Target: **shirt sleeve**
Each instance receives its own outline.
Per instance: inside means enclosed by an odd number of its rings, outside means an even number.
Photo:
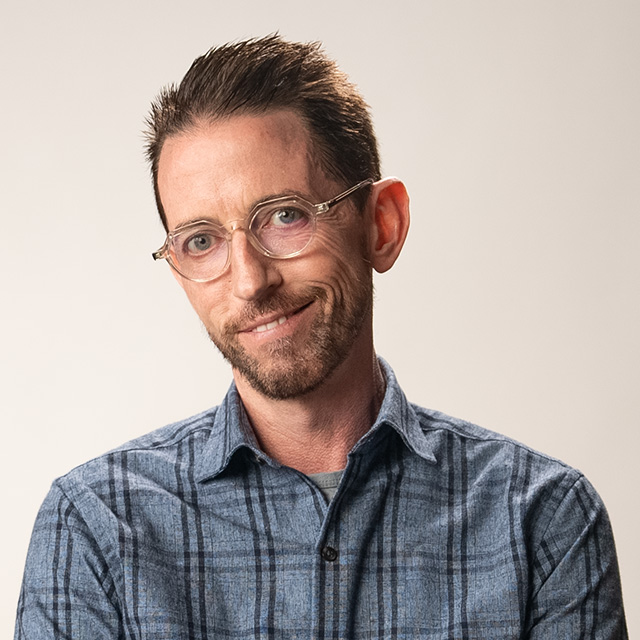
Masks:
[[[606,510],[599,496],[584,477],[580,476],[560,504],[544,534],[533,559],[534,598],[529,613],[528,640],[556,638],[590,638],[594,640],[624,640],[628,638],[624,614],[619,573],[612,531]]]
[[[69,640],[73,639],[114,640],[123,636],[114,584],[110,577],[107,565],[89,529],[73,504],[58,486],[54,483],[37,516],[27,556],[26,565],[18,607],[14,640]]]

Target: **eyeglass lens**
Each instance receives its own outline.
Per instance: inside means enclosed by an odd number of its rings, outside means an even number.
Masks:
[[[282,258],[292,256],[303,250],[309,243],[313,235],[315,225],[313,212],[295,199],[263,204],[255,211],[249,223],[248,234],[252,235],[252,241],[265,255]],[[203,223],[175,234],[170,245],[171,258],[178,270],[187,277],[199,280],[210,279],[222,273],[226,268],[229,252],[229,236],[225,229],[212,223]]]

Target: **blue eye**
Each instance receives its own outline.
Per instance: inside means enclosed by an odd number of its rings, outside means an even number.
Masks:
[[[194,237],[190,239],[187,245],[188,250],[192,252],[198,252],[205,251],[210,248],[212,242],[210,236],[202,234]]]
[[[217,237],[209,233],[202,232],[189,236],[182,245],[183,249],[183,254],[194,256],[200,254],[206,253],[220,243],[220,238]]]
[[[265,224],[265,226],[288,226],[307,218],[304,212],[298,209],[291,207],[286,208],[279,208],[272,212]]]

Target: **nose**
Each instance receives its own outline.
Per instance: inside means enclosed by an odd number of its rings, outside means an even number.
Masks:
[[[247,301],[260,299],[279,286],[281,279],[278,269],[275,268],[274,261],[257,251],[250,243],[244,230],[238,228],[232,234],[229,245],[231,274],[234,296]]]

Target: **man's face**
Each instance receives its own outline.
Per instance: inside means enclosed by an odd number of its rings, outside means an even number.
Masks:
[[[314,240],[302,255],[284,260],[267,258],[251,245],[242,229],[232,234],[230,267],[222,276],[208,283],[196,283],[177,276],[189,299],[216,346],[233,367],[235,373],[265,396],[278,399],[296,397],[317,388],[349,355],[354,345],[370,339],[372,283],[368,257],[366,224],[349,199],[319,217]],[[167,140],[161,152],[158,171],[158,189],[171,231],[192,220],[211,220],[229,227],[232,221],[244,220],[255,203],[281,195],[296,193],[313,202],[323,202],[346,188],[327,178],[312,160],[313,152],[307,131],[300,118],[287,110],[259,116],[239,116],[194,128]]]

